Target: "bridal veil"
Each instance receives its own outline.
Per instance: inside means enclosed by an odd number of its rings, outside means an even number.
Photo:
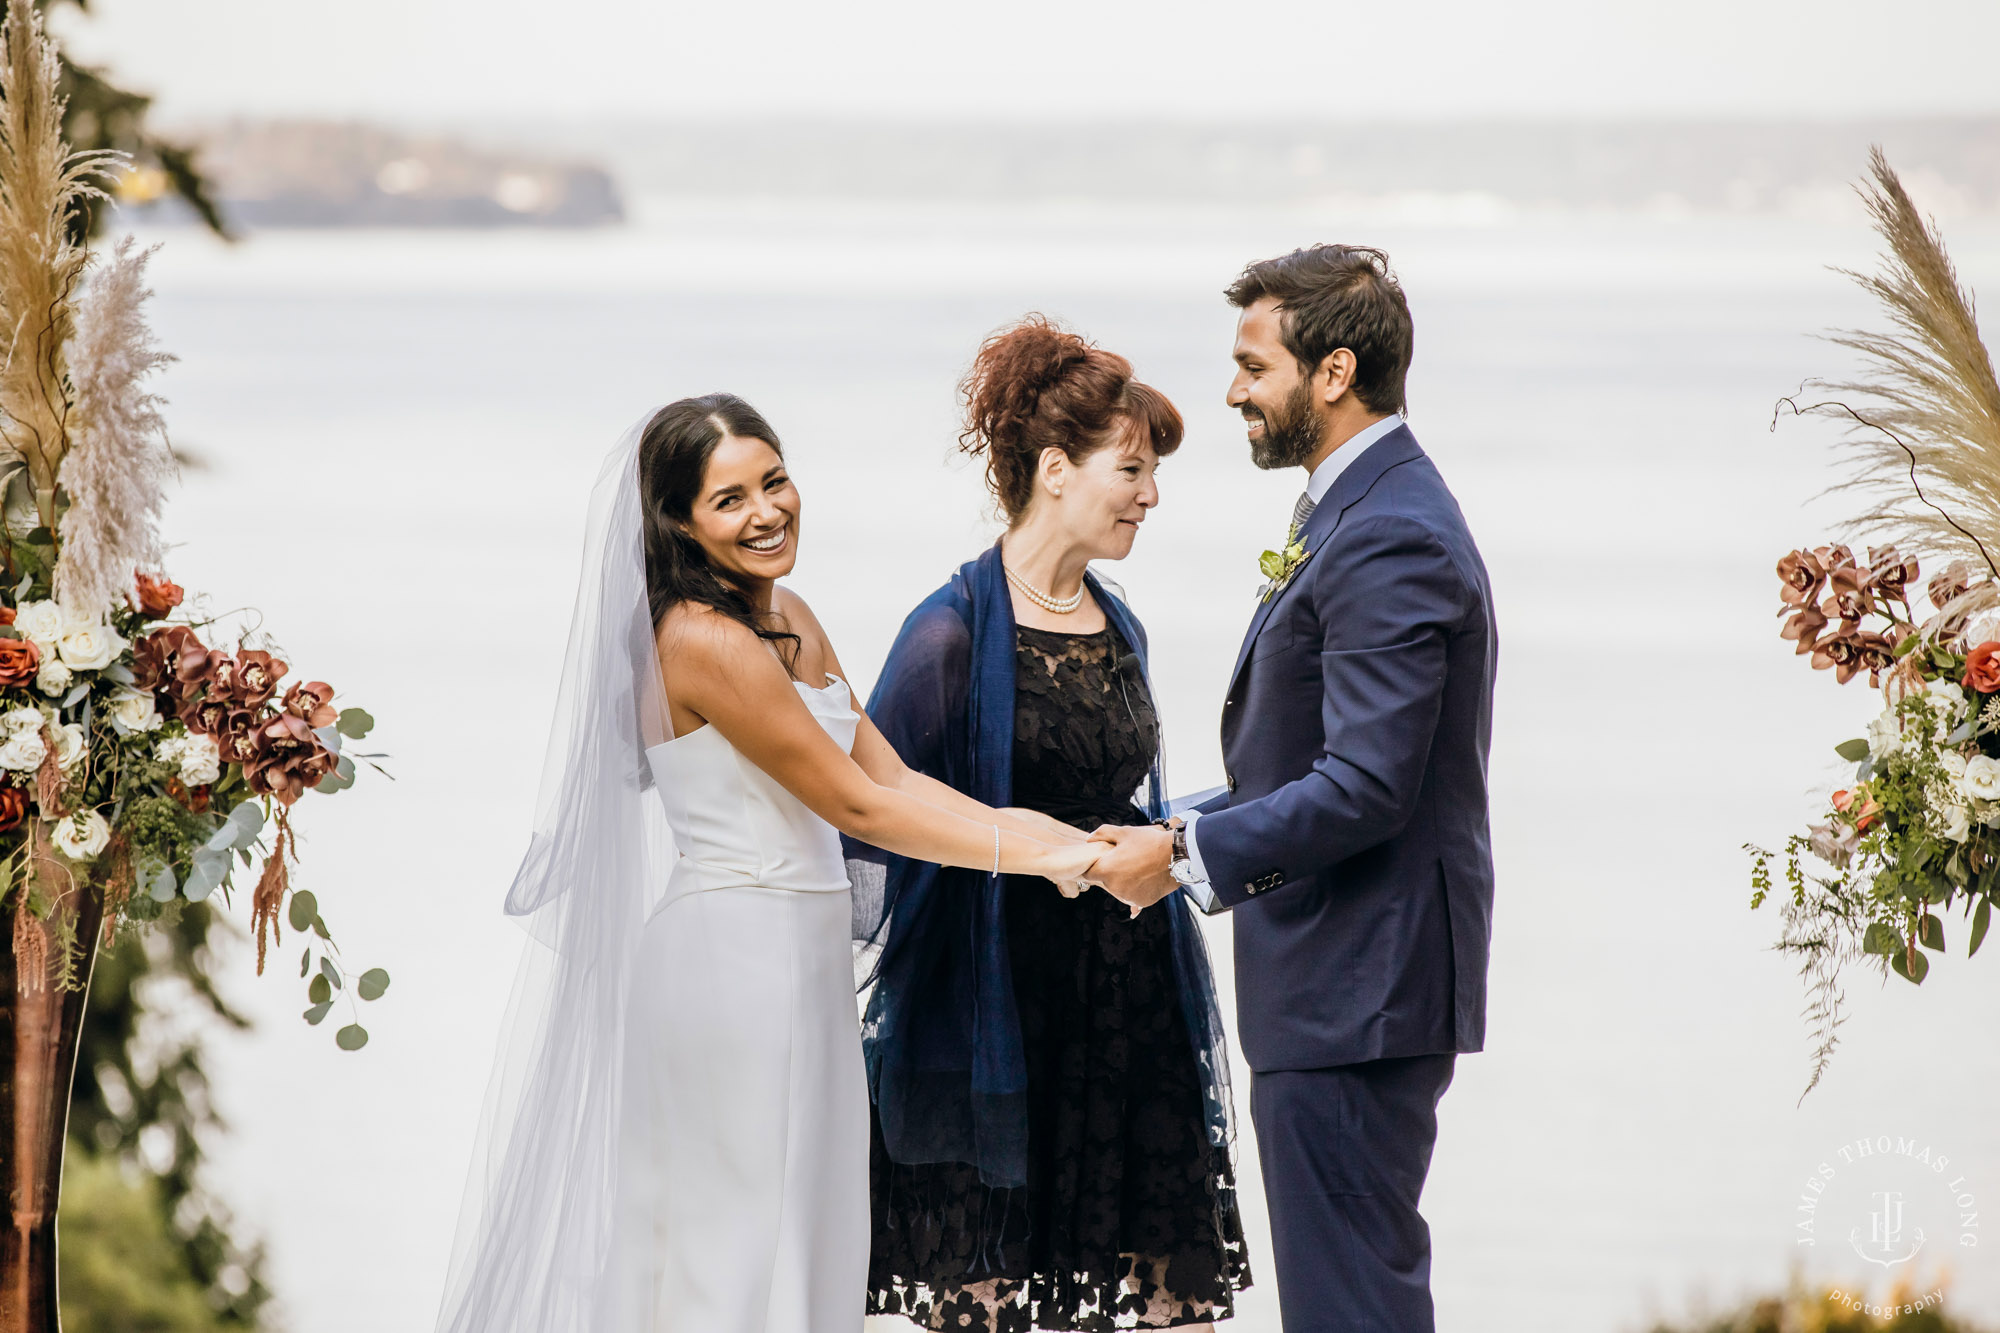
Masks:
[[[582,571],[531,842],[504,901],[506,912],[522,920],[530,936],[511,997],[477,1138],[437,1327],[441,1333],[625,1333],[645,1319],[636,1275],[618,1271],[612,1239],[620,1210],[647,1206],[629,1196],[629,1182],[648,1175],[620,1168],[632,1145],[620,1142],[626,1044],[626,995],[642,926],[666,887],[676,854],[662,804],[651,788],[646,749],[670,738],[663,684],[648,607],[637,460],[644,420],[626,433],[603,466],[592,493]]]

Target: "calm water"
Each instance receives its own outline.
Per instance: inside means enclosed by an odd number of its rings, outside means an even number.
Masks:
[[[1825,1087],[1797,1106],[1806,1068],[1796,980],[1766,948],[1777,921],[1747,913],[1743,840],[1781,840],[1834,771],[1829,744],[1859,731],[1874,702],[1796,664],[1775,636],[1772,560],[1827,531],[1833,513],[1804,504],[1828,480],[1825,428],[1768,425],[1776,396],[1841,365],[1806,333],[1868,314],[1823,264],[1867,261],[1862,227],[1575,220],[1454,230],[1301,215],[784,213],[668,211],[615,236],[330,235],[267,237],[230,252],[173,232],[156,270],[177,444],[199,457],[170,515],[181,582],[265,611],[299,668],[373,710],[398,779],[302,807],[303,872],[354,965],[389,967],[396,986],[368,1016],[376,1041],[354,1057],[296,1018],[305,1001],[282,948],[261,980],[240,948],[225,975],[257,1031],[216,1041],[217,1098],[233,1129],[215,1148],[215,1185],[270,1242],[274,1281],[301,1333],[430,1327],[490,1052],[520,942],[496,908],[524,839],[572,595],[585,487],[611,439],[652,403],[724,386],[750,396],[785,434],[806,502],[801,589],[865,685],[905,610],[995,533],[976,474],[953,456],[954,383],[984,333],[1031,308],[1059,315],[1128,357],[1183,407],[1191,428],[1133,558],[1114,571],[1150,628],[1177,789],[1216,781],[1218,699],[1258,582],[1253,559],[1285,522],[1299,479],[1255,472],[1222,400],[1232,319],[1217,293],[1242,261],[1331,236],[1386,245],[1406,277],[1419,332],[1412,423],[1463,501],[1498,590],[1503,649],[1493,777],[1499,881],[1488,1052],[1459,1062],[1427,1197],[1443,1328],[1618,1330],[1779,1284],[1801,1259],[1831,1278],[1883,1277],[1829,1233],[1811,1251],[1794,1244],[1794,1206],[1806,1177],[1855,1138],[1900,1134],[1948,1156],[1980,1200],[2000,1206],[2000,1080],[1988,1032],[2000,985],[1992,960],[1939,965],[1921,994],[1856,976],[1846,1043]],[[2000,1266],[1933,1228],[1914,1270],[1926,1279],[1948,1260],[1957,1305],[2000,1319]],[[1236,1327],[1277,1329],[1267,1243],[1253,1232],[1258,1278]],[[2000,233],[1954,231],[1967,276],[2000,283]],[[1262,1209],[1247,1127],[1241,1153],[1255,1226]],[[1227,983],[1227,922],[1211,940]]]

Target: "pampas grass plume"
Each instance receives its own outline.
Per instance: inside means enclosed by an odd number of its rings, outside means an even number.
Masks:
[[[166,483],[176,470],[159,411],[161,400],[144,386],[151,374],[174,359],[158,349],[145,319],[145,271],[152,249],[140,249],[127,237],[90,280],[77,304],[69,358],[76,403],[69,422],[71,446],[61,466],[60,479],[71,506],[61,520],[59,556],[54,577],[55,598],[71,609],[90,616],[102,613],[130,594],[137,569],[156,567],[163,554],[159,526]]]
[[[1828,387],[1862,400],[1856,409],[1834,404],[1858,423],[1843,445],[1859,466],[1842,488],[1859,491],[1871,501],[1859,524],[1909,550],[1930,552],[1939,565],[1956,557],[1999,577],[2000,551],[2000,385],[1977,325],[1973,296],[1961,283],[1934,223],[1921,216],[1879,147],[1871,152],[1871,184],[1862,191],[1864,202],[1889,251],[1878,273],[1849,275],[1882,305],[1892,326],[1890,332],[1842,331],[1831,340],[1862,355],[1865,369],[1859,378]],[[1913,494],[1912,473],[1923,495]]]
[[[0,474],[10,473],[15,460],[27,467],[41,523],[54,526],[58,472],[66,446],[65,345],[72,331],[72,296],[90,255],[70,237],[71,212],[84,199],[105,194],[98,183],[120,169],[124,155],[108,152],[72,154],[60,135],[64,102],[58,92],[59,62],[35,4],[12,3],[0,31],[5,60],[0,60],[0,436],[7,454],[0,457]]]

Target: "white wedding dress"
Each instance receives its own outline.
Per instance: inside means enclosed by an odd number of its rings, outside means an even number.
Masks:
[[[742,755],[711,725],[645,750],[681,858],[638,943],[629,990],[617,1208],[598,1327],[668,1333],[860,1333],[871,1239],[868,1194],[869,1113],[853,983],[849,886],[837,832]],[[809,711],[843,748],[851,751],[858,721],[846,683],[832,677],[824,688],[797,686]]]

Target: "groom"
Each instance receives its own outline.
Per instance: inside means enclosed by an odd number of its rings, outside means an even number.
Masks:
[[[1099,831],[1113,845],[1090,876],[1136,909],[1184,888],[1206,912],[1233,911],[1237,1000],[1286,1333],[1342,1329],[1413,1333],[1433,1329],[1428,1229],[1417,1208],[1436,1136],[1436,1109],[1459,1053],[1482,1049],[1493,882],[1488,823],[1487,765],[1497,644],[1488,575],[1453,496],[1401,417],[1413,330],[1405,298],[1381,251],[1324,244],[1249,266],[1226,293],[1239,315],[1229,402],[1246,418],[1251,458],[1261,468],[1303,467],[1306,483],[1239,652],[1221,719],[1227,790],[1175,826]]]

